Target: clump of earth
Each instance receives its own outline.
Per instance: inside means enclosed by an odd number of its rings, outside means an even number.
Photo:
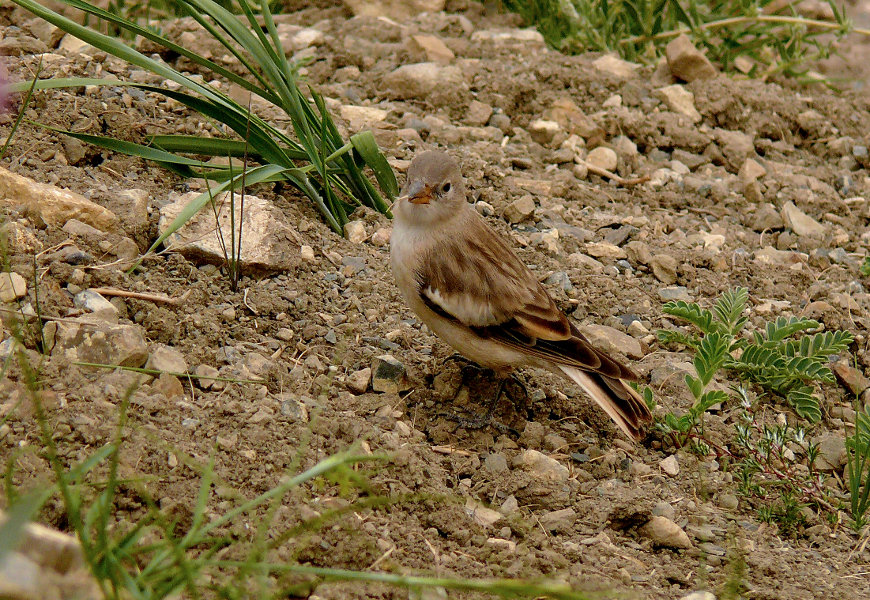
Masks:
[[[451,350],[417,321],[399,296],[389,269],[389,219],[359,208],[343,239],[332,232],[309,202],[287,186],[254,186],[250,220],[268,224],[252,241],[237,290],[233,291],[205,213],[198,234],[181,235],[129,272],[183,200],[205,189],[148,163],[88,145],[24,121],[6,153],[3,210],[9,273],[2,281],[4,356],[15,355],[14,330],[22,330],[26,357],[39,367],[40,393],[61,458],[72,466],[114,439],[120,403],[131,392],[119,477],[144,483],[121,487],[113,518],[130,524],[149,511],[140,484],[168,515],[188,519],[202,480],[200,466],[213,460],[217,484],[209,497],[208,515],[216,515],[279,484],[286,475],[350,447],[391,457],[364,470],[373,492],[395,499],[384,507],[347,513],[317,533],[279,545],[273,559],[323,566],[471,577],[545,578],[641,598],[721,597],[736,576],[750,598],[864,597],[869,595],[867,539],[847,526],[848,516],[806,508],[794,534],[759,520],[757,500],[739,496],[734,476],[717,457],[675,448],[654,431],[637,445],[621,437],[578,388],[546,372],[524,372],[527,392],[512,385],[496,407],[497,428],[466,429],[450,416],[482,412],[496,380],[450,359]],[[681,299],[708,305],[723,292],[741,285],[750,291],[750,327],[782,315],[807,317],[855,336],[836,383],[821,388],[824,418],[807,434],[823,443],[822,466],[833,494],[844,499],[845,437],[853,432],[854,399],[867,400],[869,281],[858,271],[870,248],[869,101],[860,90],[837,93],[710,72],[686,82],[667,64],[641,66],[598,55],[565,56],[546,47],[539,34],[474,2],[449,2],[445,9],[399,21],[315,3],[275,18],[289,55],[306,61],[303,80],[324,95],[344,134],[370,128],[400,177],[416,152],[443,147],[460,162],[475,206],[535,271],[562,309],[600,346],[631,363],[655,394],[658,415],[686,412],[692,400],[682,378],[691,368],[691,353],[659,344],[654,332],[677,325],[662,313],[662,302]],[[141,142],[154,133],[222,134],[174,102],[130,87],[37,91],[24,116],[53,127]],[[91,47],[80,46],[17,8],[4,11],[2,46],[12,78],[29,79],[44,52],[42,77],[83,76],[153,81],[150,75]],[[12,485],[26,490],[51,479],[22,368],[12,359],[0,382],[0,452]],[[281,506],[272,524],[274,534],[361,496],[329,482],[298,491]],[[187,18],[164,23],[163,32],[232,69],[240,67]],[[725,447],[732,441],[741,407],[727,402],[706,415],[706,435]],[[319,598],[390,597],[398,592],[382,586],[323,584],[314,591]],[[762,417],[804,425],[787,404],[768,397]],[[52,498],[38,519],[68,531],[61,500]],[[123,365],[164,371],[157,377],[81,363]],[[257,526],[255,512],[226,529],[233,536]],[[168,54],[161,57],[180,70],[196,72],[194,65]],[[274,108],[253,104],[264,117],[281,121]],[[8,135],[15,117],[7,113],[1,126]],[[728,389],[727,372],[715,384]]]

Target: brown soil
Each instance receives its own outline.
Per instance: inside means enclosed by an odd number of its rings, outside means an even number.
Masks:
[[[446,346],[423,329],[402,301],[390,275],[388,247],[351,243],[334,235],[312,207],[289,189],[256,189],[279,206],[317,258],[289,272],[244,277],[237,293],[217,269],[163,253],[133,275],[89,264],[78,287],[112,286],[188,298],[178,307],[134,299],[113,299],[122,317],[145,326],[150,342],[173,345],[192,368],[205,363],[237,376],[267,377],[267,385],[230,383],[218,392],[184,384],[183,396],[170,398],[158,383],[143,385],[133,394],[121,458],[121,476],[130,480],[116,500],[117,519],[134,523],[148,509],[142,488],[183,526],[201,485],[201,467],[212,458],[218,482],[209,499],[209,514],[217,514],[278,484],[286,476],[357,443],[392,460],[366,469],[370,493],[323,481],[288,497],[274,519],[275,535],[312,514],[378,493],[395,499],[386,507],[349,512],[318,532],[280,545],[272,559],[327,566],[400,572],[479,577],[552,578],[589,590],[609,590],[640,598],[678,598],[701,588],[723,594],[726,581],[742,578],[746,598],[870,598],[867,542],[847,526],[816,515],[791,538],[759,520],[755,503],[741,497],[738,509],[722,507],[721,497],[737,493],[733,477],[713,458],[679,452],[680,472],[675,478],[660,472],[658,462],[672,453],[655,434],[639,445],[628,444],[578,389],[548,373],[527,372],[529,396],[500,402],[498,420],[518,433],[458,428],[445,412],[477,411],[493,382],[483,374],[464,378]],[[405,25],[349,16],[329,6],[298,11],[289,20],[326,33],[306,76],[323,94],[347,104],[373,104],[390,111],[378,134],[391,158],[411,159],[421,145],[399,130],[428,115],[462,126],[470,99],[488,104],[510,117],[509,143],[452,127],[420,129],[426,144],[443,146],[461,162],[474,198],[491,203],[497,215],[526,191],[520,178],[549,182],[550,195],[537,195],[539,222],[513,227],[494,215],[489,222],[512,241],[520,256],[542,275],[566,271],[574,288],[547,287],[576,323],[600,323],[624,330],[623,316],[637,316],[652,331],[666,325],[658,293],[664,285],[645,267],[628,269],[605,257],[603,274],[569,264],[566,258],[627,224],[630,238],[678,259],[677,282],[703,303],[738,285],[749,288],[753,306],[785,300],[775,314],[810,316],[857,335],[849,360],[868,371],[868,295],[856,267],[868,249],[866,202],[860,212],[844,199],[870,195],[867,163],[851,165],[833,141],[845,137],[870,147],[868,97],[723,77],[689,85],[704,122],[693,127],[665,110],[640,111],[654,86],[650,69],[625,82],[592,67],[593,58],[471,42],[455,13],[469,19],[475,30],[517,25],[513,18],[487,13],[476,3],[452,2],[452,15],[424,15]],[[532,141],[525,128],[565,94],[602,126],[602,142],[623,134],[636,143],[647,173],[670,159],[655,155],[676,150],[702,157],[717,127],[751,134],[758,158],[794,172],[764,180],[761,201],[780,206],[788,200],[829,227],[828,239],[813,242],[785,231],[755,231],[756,206],[728,183],[743,161],[710,151],[694,173],[713,183],[702,193],[688,188],[617,187],[600,178],[576,179],[568,165],[552,168],[554,150]],[[3,166],[23,175],[79,192],[124,216],[120,190],[145,189],[154,208],[148,228],[124,231],[144,250],[156,236],[157,207],[186,183],[152,164],[77,143],[25,122],[15,136]],[[62,457],[72,465],[114,439],[119,401],[136,376],[123,372],[93,371],[54,357],[42,363],[41,382],[51,398],[49,420]],[[140,141],[151,133],[213,131],[183,110],[154,97],[133,98],[118,88],[37,92],[25,116],[48,125]],[[392,101],[382,77],[410,59],[402,36],[405,27],[448,38],[471,86],[466,94],[439,94],[435,100]],[[0,454],[15,486],[30,487],[50,478],[32,411],[21,406],[8,414]],[[35,286],[32,254],[12,255],[10,266],[38,290],[44,315],[76,315],[67,287],[75,266],[39,256]],[[704,549],[698,539],[685,551],[656,548],[635,527],[661,501],[674,506],[676,522],[688,529],[707,526],[725,556]],[[634,367],[646,378],[654,369],[674,368],[654,389],[661,411],[682,412],[689,406],[678,365],[690,358],[651,341]],[[353,394],[343,381],[385,352],[397,356],[410,372],[411,392]],[[47,61],[41,76],[130,76],[127,65],[99,53]],[[571,469],[565,483],[543,484],[510,462],[525,448],[543,451]],[[316,588],[319,598],[402,597],[406,594],[386,587],[330,584]],[[811,433],[850,431],[831,409],[850,402],[846,391],[829,385],[824,391],[825,419]],[[491,527],[474,523],[467,500],[498,508],[513,494],[520,508]],[[796,268],[754,263],[752,253],[768,245],[809,254]],[[533,235],[556,216],[578,229],[560,235],[558,253],[547,253]],[[9,213],[49,248],[69,237],[64,231],[31,223],[26,214]],[[708,418],[712,435],[726,441],[733,436],[735,407],[726,407]],[[561,531],[548,532],[539,524],[542,514],[571,507],[579,517]],[[22,373],[13,366],[2,382],[4,414],[22,394]],[[31,77],[39,58],[26,53],[6,59],[15,79]],[[721,253],[703,249],[691,236],[703,231],[725,235]],[[55,498],[39,520],[66,529],[61,502]],[[254,514],[234,522],[227,535],[245,537],[258,523]],[[842,247],[851,257],[841,264],[812,251]],[[382,215],[363,214],[369,233],[390,223]],[[342,257],[361,257],[366,268],[354,272],[341,264]],[[99,259],[101,248],[81,238],[75,243]],[[602,102],[621,94],[623,106],[602,112]],[[16,9],[7,23],[22,26],[29,18]],[[358,77],[336,80],[349,65],[361,70]],[[782,412],[795,419],[787,406],[770,404],[769,417]],[[509,538],[516,549],[494,545],[489,538]],[[492,468],[493,456],[506,457],[508,469]],[[6,115],[0,137],[5,137],[14,117]],[[178,35],[190,25],[183,23],[164,30]],[[841,305],[844,296],[858,302],[852,311]],[[770,316],[752,312],[755,325]],[[733,575],[742,560],[746,574]]]

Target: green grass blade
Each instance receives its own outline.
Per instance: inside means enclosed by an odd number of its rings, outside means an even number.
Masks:
[[[398,184],[392,169],[384,156],[380,150],[371,131],[364,131],[351,136],[350,140],[353,145],[354,149],[368,166],[371,167],[382,190],[393,200],[398,196]]]
[[[191,154],[201,154],[217,156],[243,157],[246,153],[250,157],[257,159],[262,157],[244,141],[222,138],[210,138],[182,135],[156,135],[151,137],[151,141],[155,146],[167,151]],[[284,148],[283,150],[287,157],[294,160],[305,160],[307,156],[304,151]]]

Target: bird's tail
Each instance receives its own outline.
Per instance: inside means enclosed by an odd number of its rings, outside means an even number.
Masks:
[[[584,371],[572,366],[558,365],[560,370],[583,389],[611,418],[620,429],[632,439],[639,440],[642,436],[643,425],[652,420],[652,415],[641,395],[621,379],[612,378],[598,373]]]

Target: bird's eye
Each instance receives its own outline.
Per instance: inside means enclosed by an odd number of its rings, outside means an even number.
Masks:
[[[450,182],[446,182],[441,186],[441,190],[440,190],[442,194],[446,194],[449,193],[452,187]]]

